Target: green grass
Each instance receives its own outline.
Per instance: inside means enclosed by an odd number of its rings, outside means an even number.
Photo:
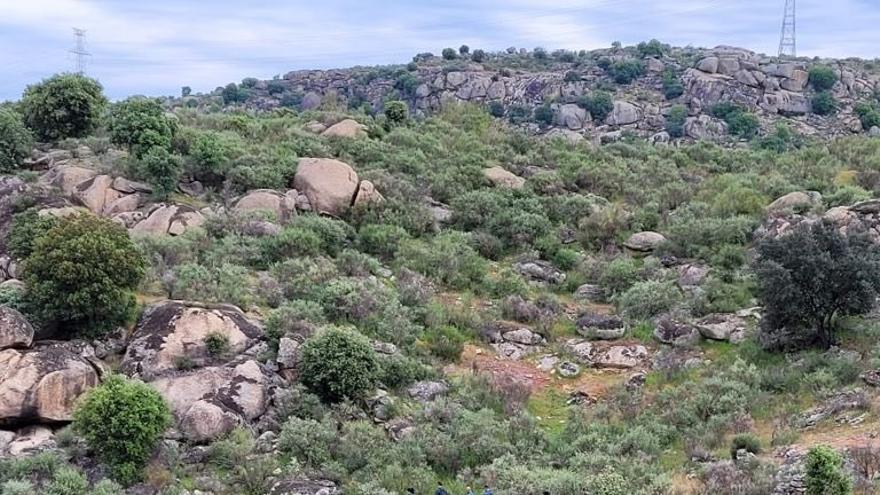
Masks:
[[[529,413],[540,419],[538,423],[543,430],[551,435],[560,435],[564,429],[568,419],[568,407],[566,403],[568,397],[561,391],[549,388],[539,393],[532,395],[529,399],[526,406]]]

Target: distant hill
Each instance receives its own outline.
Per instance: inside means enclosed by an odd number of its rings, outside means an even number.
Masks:
[[[536,132],[561,134],[571,139],[613,140],[626,132],[663,142],[671,138],[724,140],[730,134],[748,137],[754,133],[766,134],[774,130],[777,122],[786,121],[795,132],[810,136],[831,137],[868,132],[879,123],[880,63],[858,59],[832,60],[805,59],[781,60],[734,47],[720,46],[712,49],[674,48],[655,41],[632,47],[577,52],[509,49],[505,52],[488,54],[478,51],[443,57],[420,53],[408,65],[294,71],[272,80],[245,79],[241,84],[219,88],[206,100],[221,104],[241,104],[260,109],[286,107],[310,110],[329,103],[355,108],[366,105],[371,112],[381,110],[386,100],[404,100],[416,112],[429,113],[453,101],[487,105],[491,113]]]

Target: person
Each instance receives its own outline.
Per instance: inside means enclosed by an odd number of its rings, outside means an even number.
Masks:
[[[435,495],[449,495],[442,482],[438,482],[438,487],[435,493]]]
[[[483,491],[483,495],[494,495],[493,491],[491,489],[488,485],[484,485]]]
[[[407,488],[407,494],[410,495],[415,495],[415,488],[411,487],[409,488]]]
[[[468,485],[466,495],[476,495],[472,488],[469,486]]]

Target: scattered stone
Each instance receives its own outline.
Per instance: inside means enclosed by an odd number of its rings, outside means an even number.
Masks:
[[[497,187],[500,187],[514,189],[521,189],[525,184],[525,179],[514,174],[499,166],[495,166],[483,170],[483,174],[491,183]]]
[[[575,390],[569,394],[569,396],[566,401],[566,405],[571,406],[575,405],[583,407],[591,405],[597,403],[597,399],[591,396],[587,392],[580,390]]]
[[[638,371],[628,376],[628,377],[625,383],[625,388],[628,390],[636,390],[641,388],[645,385],[647,378],[647,373],[643,371]]]
[[[821,194],[815,191],[796,191],[787,194],[773,201],[767,208],[768,213],[776,214],[794,211],[798,212],[808,210],[821,204],[822,199]]]
[[[572,362],[568,361],[560,362],[556,368],[560,376],[568,378],[573,377],[579,375],[581,371],[580,366]]]
[[[866,409],[870,407],[870,401],[863,390],[849,390],[840,392],[826,400],[821,404],[802,413],[797,421],[797,425],[801,428],[806,428],[814,426],[823,421],[846,411],[861,409]]]
[[[653,333],[654,337],[661,343],[671,345],[675,347],[692,347],[698,343],[701,335],[699,329],[695,326],[687,322],[668,317],[661,317],[658,320]]]
[[[432,401],[438,397],[446,394],[449,390],[449,386],[445,382],[439,381],[421,381],[410,385],[407,389],[407,394],[412,398],[419,402],[423,403]]]
[[[617,316],[592,313],[586,313],[579,317],[576,323],[577,332],[581,335],[589,339],[600,340],[612,340],[622,338],[626,332],[626,325],[622,318]]]
[[[733,342],[735,343],[744,339],[747,328],[746,322],[741,318],[733,314],[726,314],[719,313],[708,315],[696,321],[696,326],[702,336],[707,339]]]
[[[566,280],[566,274],[548,262],[541,260],[528,260],[515,263],[513,267],[516,271],[532,281],[553,284],[560,284]]]
[[[656,232],[646,231],[643,232],[635,233],[624,243],[624,247],[635,254],[645,255],[651,253],[667,240],[663,235]]]
[[[294,339],[287,337],[282,337],[279,341],[279,343],[276,361],[282,369],[292,369],[296,368],[299,360],[299,352],[300,342]]]
[[[601,301],[604,297],[604,291],[599,285],[591,284],[583,284],[576,289],[573,295],[574,295],[575,299],[585,300],[591,302]]]

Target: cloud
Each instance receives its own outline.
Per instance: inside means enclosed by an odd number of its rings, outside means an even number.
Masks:
[[[0,80],[0,98],[16,98],[27,83],[73,66],[68,50],[73,45],[72,26],[85,28],[92,57],[89,73],[101,79],[112,98],[135,93],[171,94],[184,84],[203,91],[249,76],[268,77],[295,69],[402,63],[416,53],[466,45],[497,51],[510,46],[581,49],[609,46],[614,39],[629,44],[652,38],[679,45],[712,46],[719,44],[737,45],[774,54],[776,50],[782,6],[756,0],[733,2],[718,0],[449,0],[386,0],[382,2],[327,0],[320,2],[269,0],[248,3],[214,0],[209,8],[192,0],[155,0],[135,3],[125,0],[0,0],[0,47],[0,63],[4,68],[4,78]],[[803,55],[876,57],[875,25],[880,24],[880,6],[869,0],[838,0],[833,9],[817,2],[802,4],[799,14],[799,43]]]

